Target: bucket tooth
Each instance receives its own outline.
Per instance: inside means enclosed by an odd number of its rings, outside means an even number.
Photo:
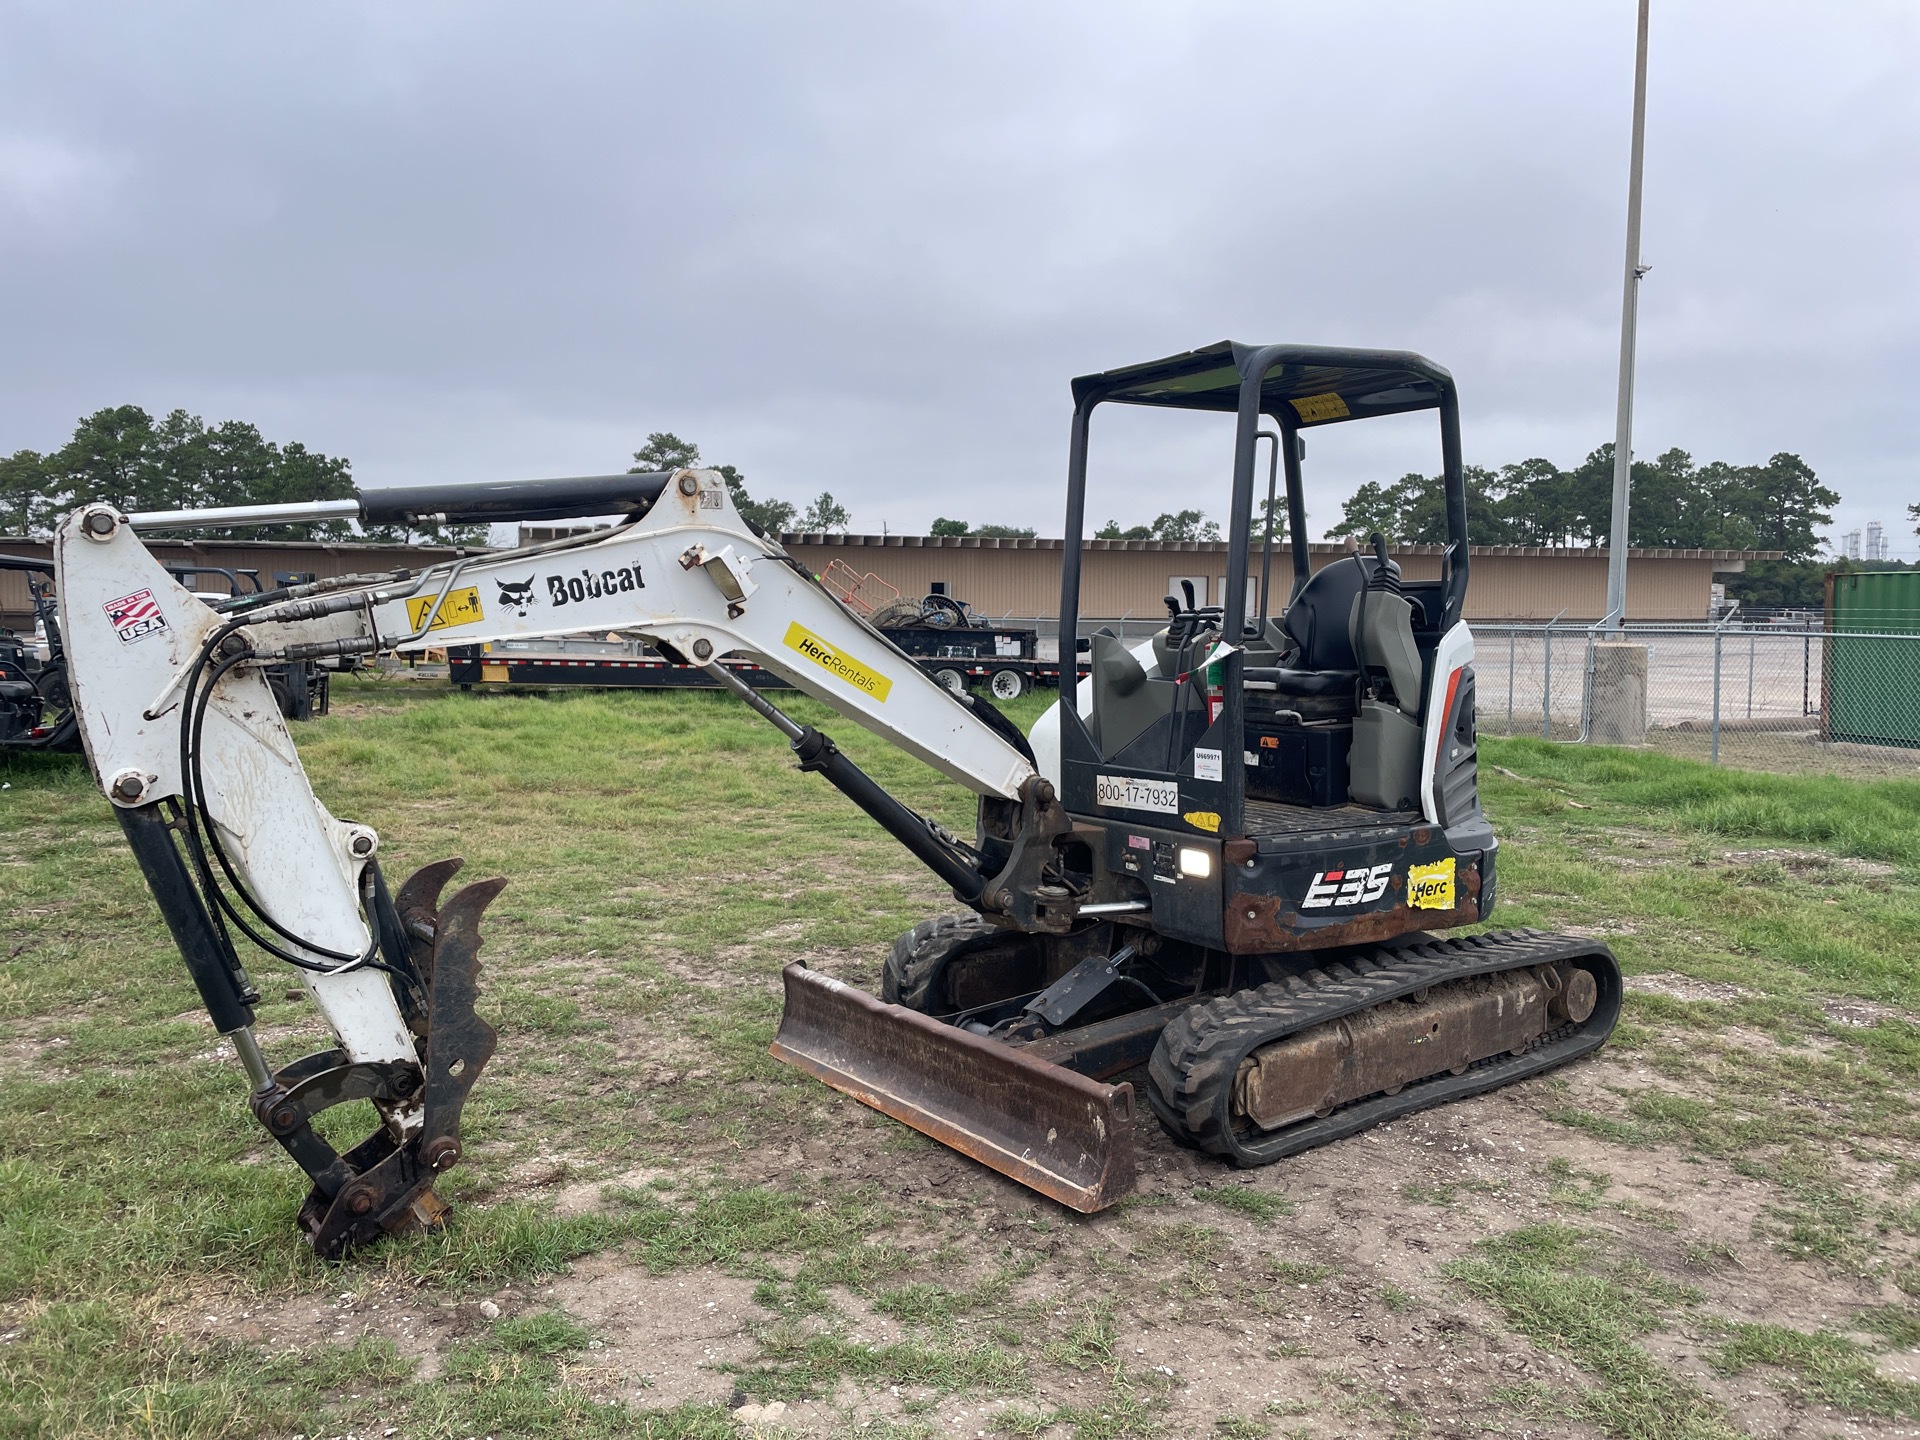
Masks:
[[[771,1054],[861,1102],[1081,1213],[1101,1210],[1131,1191],[1134,1179],[1134,1098],[1131,1084],[1109,1085],[875,997],[795,962],[784,968],[785,1007]]]

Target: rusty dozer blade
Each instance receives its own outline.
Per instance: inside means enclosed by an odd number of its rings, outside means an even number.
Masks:
[[[831,1086],[1064,1205],[1087,1214],[1103,1209],[1131,1191],[1134,1179],[1134,1098],[1131,1084],[1109,1085],[905,1008],[887,1003],[795,962],[784,968],[785,1005],[771,1053]]]

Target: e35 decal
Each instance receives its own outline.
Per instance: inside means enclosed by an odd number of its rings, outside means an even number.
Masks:
[[[1336,870],[1316,873],[1300,909],[1335,908],[1348,908],[1377,901],[1385,894],[1393,871],[1393,862],[1386,862],[1367,869]]]

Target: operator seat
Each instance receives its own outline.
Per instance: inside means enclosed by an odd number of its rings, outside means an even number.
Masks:
[[[1367,587],[1379,561],[1356,553],[1326,566],[1312,576],[1287,609],[1279,626],[1292,647],[1279,667],[1249,667],[1243,672],[1246,682],[1272,684],[1277,707],[1296,711],[1304,719],[1342,719],[1357,714],[1361,672],[1352,642],[1350,624],[1357,598]],[[1400,574],[1396,561],[1386,560],[1391,575]]]

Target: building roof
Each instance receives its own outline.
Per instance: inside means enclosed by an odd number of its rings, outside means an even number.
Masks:
[[[839,545],[858,547],[1044,550],[1063,550],[1063,539],[1031,537],[878,535],[829,532],[783,532],[778,538],[782,544]],[[1225,555],[1229,547],[1225,541],[1108,540],[1093,539],[1083,542],[1089,551],[1115,551],[1212,554]],[[1633,548],[1628,552],[1631,559],[1662,560],[1778,560],[1784,552],[1712,549]],[[1607,556],[1607,547],[1473,546],[1468,547],[1471,558],[1500,556],[1586,558]],[[1440,544],[1395,544],[1388,547],[1392,555],[1442,555],[1447,547]],[[1341,555],[1355,552],[1359,547],[1348,542],[1309,542],[1312,555]],[[1276,539],[1276,552],[1285,549],[1286,542]]]

